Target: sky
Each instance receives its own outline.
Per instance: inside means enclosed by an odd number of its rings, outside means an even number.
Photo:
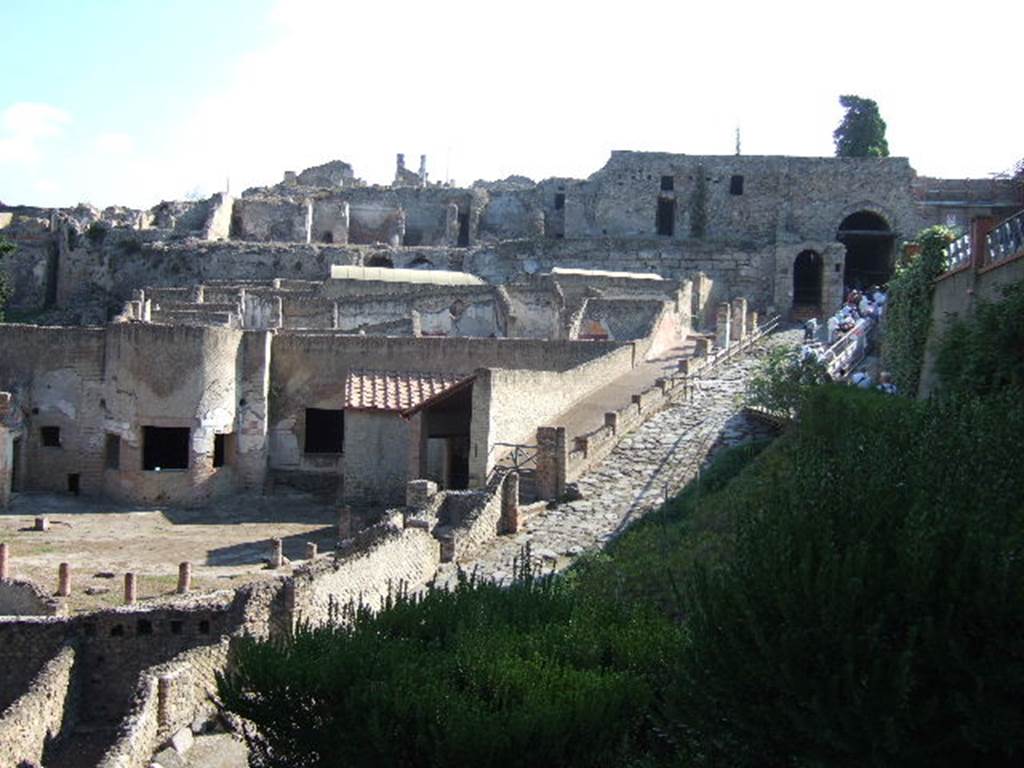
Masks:
[[[1024,25],[1024,3],[1019,0],[932,1],[707,1],[444,0],[0,0],[0,202],[59,207],[76,204],[150,206],[158,202],[276,183],[285,172],[343,158],[369,183],[389,183],[398,151],[414,170],[425,153],[432,180],[468,184],[477,178],[587,176],[605,164],[612,149],[733,155],[739,127],[742,154],[833,155],[832,133],[842,117],[839,95],[855,94],[878,101],[892,155],[908,157],[919,175],[980,178],[1007,169],[1024,156],[1024,105],[1015,86],[1021,69],[1018,33]]]

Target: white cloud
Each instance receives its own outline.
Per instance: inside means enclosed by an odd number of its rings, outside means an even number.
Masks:
[[[136,149],[136,141],[134,137],[129,134],[121,132],[107,132],[98,136],[95,141],[95,150],[103,154],[115,156],[131,155]]]
[[[27,102],[17,102],[7,107],[0,116],[3,133],[0,137],[0,162],[31,164],[39,158],[39,145],[43,140],[55,137],[61,134],[64,125],[71,121],[70,115],[62,109],[45,103]]]

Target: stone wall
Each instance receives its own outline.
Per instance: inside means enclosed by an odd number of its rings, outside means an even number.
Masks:
[[[67,620],[49,617],[0,618],[0,713],[4,710],[26,690],[47,661],[55,657],[66,640]]]
[[[977,270],[971,265],[939,277],[935,282],[931,310],[931,321],[926,345],[918,396],[926,397],[938,387],[938,377],[935,368],[939,349],[943,335],[955,320],[968,318],[973,312],[979,299],[997,302],[1004,286],[1024,280],[1024,255]]]
[[[353,539],[345,543],[335,556],[325,556],[297,570],[292,580],[294,619],[322,623],[338,615],[349,604],[362,604],[374,610],[379,608],[383,599],[403,588],[414,591],[423,587],[433,576],[440,561],[440,550],[438,542],[425,527],[405,526],[401,513],[388,513],[382,522],[357,534]]]
[[[0,616],[52,616],[61,612],[61,602],[53,598],[38,585],[31,581],[19,579],[0,579]]]
[[[25,760],[41,765],[45,746],[60,735],[65,724],[65,707],[70,691],[72,669],[75,662],[75,650],[69,646],[63,646],[56,656],[46,663],[30,684],[26,692],[0,713],[0,766],[16,766]]]

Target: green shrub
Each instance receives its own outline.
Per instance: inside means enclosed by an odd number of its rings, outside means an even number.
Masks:
[[[303,629],[276,645],[243,640],[238,649],[236,671],[219,682],[225,706],[259,724],[261,734],[252,742],[254,766],[619,766],[652,737],[646,725],[653,680],[660,678],[669,649],[678,641],[678,629],[660,616],[608,602],[577,600],[562,582],[526,578],[507,588],[467,581],[451,592],[433,591],[418,599],[402,597],[376,616],[360,610],[352,625]]]
[[[931,316],[932,282],[945,270],[947,260],[946,247],[957,238],[955,230],[942,226],[933,226],[921,231],[915,240],[921,247],[920,253],[898,265],[896,274],[890,282],[890,293],[885,312],[885,336],[883,350],[886,365],[900,391],[912,396],[917,392]]]
[[[796,412],[810,387],[829,382],[826,364],[812,357],[796,357],[793,349],[786,347],[776,347],[769,351],[748,383],[746,397],[748,404],[776,413],[791,414]]]
[[[1024,678],[1024,460],[1019,449],[1024,410],[1011,399],[923,404],[845,388],[821,387],[809,397],[796,432],[782,439],[760,473],[746,473],[716,501],[731,523],[725,534],[727,555],[698,562],[683,584],[687,636],[674,685],[664,695],[662,716],[696,764],[738,766],[1017,765],[1024,749],[1024,715],[1019,694]]]
[[[97,247],[103,243],[109,230],[107,226],[101,222],[97,221],[89,225],[85,234],[91,245]]]
[[[984,395],[1007,387],[1024,388],[1024,280],[1004,287],[1002,299],[996,302],[979,301],[974,313],[967,318],[960,318],[947,330],[941,341],[936,366],[943,392],[965,395]]]
[[[2,258],[15,251],[15,246],[2,237],[0,237],[0,322],[3,322],[5,318],[4,310],[12,292],[9,276]]]

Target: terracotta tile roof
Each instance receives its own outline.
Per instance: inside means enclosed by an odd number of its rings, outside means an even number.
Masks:
[[[345,408],[367,410],[406,411],[448,390],[470,377],[466,374],[447,374],[412,372],[356,370],[348,373],[345,385]]]

